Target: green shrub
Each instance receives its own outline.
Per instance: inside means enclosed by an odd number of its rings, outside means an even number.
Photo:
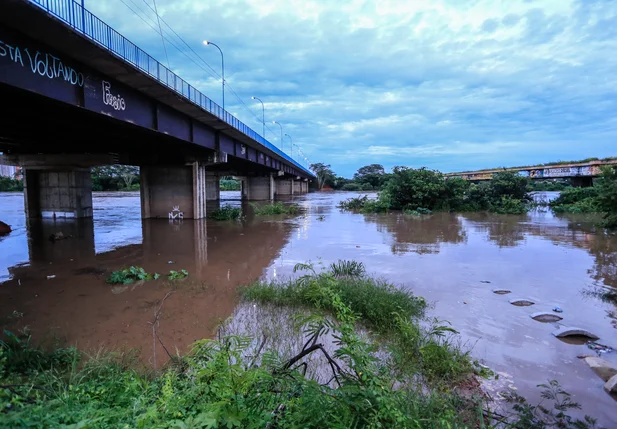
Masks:
[[[513,197],[505,195],[501,197],[502,198],[492,205],[491,210],[492,211],[499,214],[525,214],[528,210],[528,203],[523,200],[517,199]]]
[[[160,275],[156,273],[152,274],[148,273],[141,267],[132,266],[127,268],[117,271],[112,272],[110,276],[107,278],[106,282],[110,284],[131,284],[137,281],[146,281],[159,279]]]
[[[9,178],[11,177],[0,176],[0,192],[19,192],[23,191],[23,181],[15,179]]]
[[[223,191],[237,191],[241,190],[241,182],[237,180],[231,179],[221,179],[220,182],[220,190]]]
[[[595,187],[577,188],[570,188],[565,190],[560,193],[559,197],[551,201],[549,205],[556,213],[592,213],[601,211],[598,201],[598,187],[594,186]]]
[[[270,204],[260,205],[253,203],[250,205],[254,208],[254,213],[259,216],[278,215],[280,214],[295,215],[300,212],[300,206],[297,204],[285,204],[282,202],[276,202]]]
[[[340,202],[337,207],[343,210],[362,210],[368,201],[368,197],[369,196],[365,195],[361,197],[356,197],[350,198]]]
[[[220,221],[229,220],[239,220],[242,216],[242,212],[241,208],[233,207],[227,204],[222,207],[212,212],[209,217],[212,219]]]
[[[609,166],[603,168],[601,178],[598,180],[596,185],[598,194],[597,201],[597,206],[602,213],[603,211],[605,220],[604,225],[609,228],[617,228],[617,166]]]
[[[347,183],[341,187],[341,190],[346,191],[360,191],[361,189],[361,185],[357,183],[353,182],[349,183]]]

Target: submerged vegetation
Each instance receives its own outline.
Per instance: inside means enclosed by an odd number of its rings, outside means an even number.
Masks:
[[[532,406],[515,393],[508,397],[514,406],[514,416],[492,415],[474,383],[474,372],[486,375],[460,346],[454,329],[444,322],[425,319],[425,300],[405,290],[367,276],[363,264],[353,261],[340,261],[325,272],[317,273],[311,264],[299,264],[295,268],[307,274],[284,283],[258,283],[242,290],[243,300],[299,310],[293,326],[303,337],[297,351],[290,355],[280,354],[266,335],[252,349],[253,339],[237,335],[219,335],[218,340],[198,340],[186,356],[170,356],[170,363],[162,370],[145,370],[129,354],[105,353],[89,355],[74,348],[55,347],[51,349],[36,347],[27,332],[18,334],[6,333],[0,344],[0,427],[117,428],[373,428],[453,429],[458,428],[550,428],[581,429],[595,427],[592,419],[580,421],[568,417],[566,410],[578,407],[554,381],[544,386],[544,397],[555,402],[555,408]],[[321,365],[325,378],[312,378],[308,365]]]
[[[367,196],[351,198],[341,203],[339,207],[346,210],[359,210],[365,212],[384,212],[390,210],[401,210],[411,215],[427,214],[433,211],[489,211],[498,213],[515,214],[525,213],[528,209],[530,199],[527,188],[530,179],[508,172],[495,173],[492,180],[476,184],[459,178],[451,178],[446,180],[440,172],[426,169],[411,169],[403,167],[395,167],[391,178],[386,184],[376,200],[371,200]]]
[[[156,280],[161,276],[157,273],[151,274],[146,272],[144,268],[140,267],[132,266],[131,267],[112,272],[110,276],[105,280],[110,284],[131,284],[138,281],[143,281]]]
[[[233,207],[227,204],[222,207],[212,212],[209,216],[211,219],[220,221],[231,220],[239,220],[242,216],[242,212],[241,208]]]
[[[254,208],[254,213],[258,216],[278,215],[281,214],[294,215],[299,213],[300,209],[299,205],[294,203],[290,204],[285,204],[282,202],[276,202],[268,204],[262,205],[253,203],[250,205]]]
[[[564,190],[559,197],[549,203],[550,207],[556,212],[561,213],[595,213],[599,212],[604,214],[604,221],[602,225],[608,228],[617,228],[617,166],[607,166],[602,168],[602,176],[594,182],[594,186],[586,188],[573,188]]]

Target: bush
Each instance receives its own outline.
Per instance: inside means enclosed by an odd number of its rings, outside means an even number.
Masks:
[[[15,179],[9,178],[11,177],[0,176],[0,192],[19,192],[23,191],[23,181]]]
[[[604,226],[611,228],[617,228],[617,166],[610,166],[602,168],[602,176],[596,183],[598,195],[597,200],[597,206],[604,214],[605,221]]]
[[[505,195],[507,196],[502,196],[500,200],[493,204],[491,211],[500,214],[522,214],[527,212],[528,210],[527,202],[526,201],[509,196]]]
[[[363,209],[368,201],[368,197],[369,196],[365,195],[361,197],[355,197],[347,199],[339,203],[337,207],[343,210],[359,210]]]
[[[252,203],[251,205],[254,209],[254,213],[259,216],[276,215],[282,214],[293,215],[300,213],[300,208],[298,204],[289,204],[287,205],[281,202],[271,203],[273,204],[260,205]]]
[[[233,207],[229,205],[225,205],[217,210],[211,213],[209,217],[212,219],[221,221],[228,220],[239,220],[242,216],[242,210],[239,208]]]
[[[341,190],[346,191],[360,191],[361,189],[361,185],[357,183],[351,182],[352,183],[347,183],[342,186],[341,189]]]
[[[223,191],[237,191],[241,190],[241,182],[237,180],[231,179],[221,179],[220,182],[220,190]]]
[[[384,201],[388,201],[390,209],[399,210],[415,210],[419,207],[433,209],[441,205],[445,191],[445,180],[443,176],[440,172],[429,170],[425,168],[417,169],[411,169],[404,167],[394,167],[392,176],[384,188],[383,193]]]
[[[601,211],[598,200],[599,192],[599,187],[588,187],[584,188],[569,188],[560,193],[559,197],[549,202],[549,206],[557,213],[592,213]]]

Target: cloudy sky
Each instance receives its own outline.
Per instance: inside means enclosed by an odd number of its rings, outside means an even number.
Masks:
[[[425,166],[446,172],[480,168],[617,155],[617,0],[155,0],[162,19],[189,45],[185,44],[163,23],[169,67],[217,102],[221,102],[220,56],[215,47],[202,45],[204,38],[216,42],[225,52],[226,108],[255,130],[261,132],[261,104],[250,99],[254,95],[264,100],[267,124],[266,138],[279,146],[279,127],[270,123],[276,119],[311,161],[330,163],[337,174],[351,176],[360,166],[378,162],[389,168],[395,165]],[[86,7],[163,63],[167,63],[151,0],[86,0]],[[289,152],[289,139],[284,138],[285,150]]]

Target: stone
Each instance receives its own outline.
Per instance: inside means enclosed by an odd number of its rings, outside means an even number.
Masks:
[[[531,318],[537,321],[546,323],[551,322],[555,322],[559,321],[563,319],[561,316],[548,312],[538,312],[530,315]]]
[[[0,222],[0,236],[3,235],[10,233],[12,231],[10,226],[7,224],[1,221]]]
[[[514,299],[510,301],[510,304],[517,306],[530,306],[535,304],[536,303],[532,301],[527,299]]]
[[[609,394],[617,394],[617,375],[614,375],[605,383],[604,388]]]
[[[617,366],[609,361],[602,359],[598,357],[588,357],[584,359],[589,366],[600,378],[606,382],[613,378],[617,375]]]
[[[501,295],[507,294],[511,293],[511,291],[506,289],[495,289],[494,288],[493,293]]]
[[[580,336],[587,337],[593,340],[596,340],[600,338],[595,335],[584,329],[573,327],[562,326],[557,330],[553,332],[553,335],[558,338],[563,338],[573,336]]]

